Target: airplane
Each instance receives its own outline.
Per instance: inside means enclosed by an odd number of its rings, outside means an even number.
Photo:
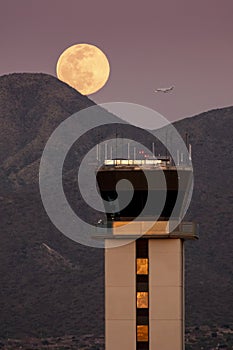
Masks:
[[[170,86],[172,87],[164,88],[158,88],[155,90],[153,91],[156,92],[161,92],[166,93],[171,92],[174,88],[174,86]]]

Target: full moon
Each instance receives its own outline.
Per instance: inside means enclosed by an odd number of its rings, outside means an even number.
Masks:
[[[109,77],[110,71],[110,67],[109,62],[105,54],[97,47],[93,45],[83,43],[74,45],[66,49],[60,56],[57,62],[56,70],[58,79],[66,83],[84,95],[89,95],[94,93],[101,89],[106,83]]]

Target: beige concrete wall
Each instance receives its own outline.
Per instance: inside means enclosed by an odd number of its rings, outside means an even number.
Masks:
[[[150,239],[149,242],[149,253],[150,275],[150,286],[182,286],[183,277],[182,264],[182,241],[179,239]]]
[[[183,242],[179,239],[149,239],[149,306],[150,324],[149,328],[150,336],[150,350],[158,349],[161,350],[184,350],[183,343]],[[105,314],[106,322],[105,326],[106,340],[106,350],[136,350],[136,344],[136,270],[135,241],[120,247],[105,250]],[[107,240],[105,246],[111,246],[111,240]],[[125,240],[118,240],[120,241],[125,242]]]
[[[179,320],[183,318],[183,312],[182,291],[182,287],[171,287],[166,286],[164,287],[151,285],[150,287],[150,291],[149,295],[150,299],[150,319],[155,320]]]
[[[135,301],[135,289],[133,289],[133,286],[125,287],[111,287],[107,286],[107,292],[105,297],[106,303],[106,319],[109,320],[119,320],[124,319],[131,320],[135,320],[135,316],[136,312],[135,310],[136,306]]]
[[[181,320],[151,320],[150,323],[150,350],[156,350],[154,349],[165,350],[183,350],[183,344],[181,331],[182,327],[182,324]]]
[[[105,326],[105,350],[136,350],[136,332],[135,319],[133,322],[130,320],[107,320]]]
[[[183,242],[179,239],[151,239],[149,242],[149,303],[150,325],[150,349],[171,350],[183,350]]]
[[[134,350],[136,349],[136,310],[135,261],[135,242],[131,242],[130,244],[105,250],[105,334],[106,350],[117,350],[121,349]],[[111,242],[107,241],[105,245],[110,246]]]
[[[134,242],[114,248],[105,249],[105,284],[108,288],[108,286],[114,286],[118,287],[135,286],[135,253],[136,255],[135,248],[135,240]],[[121,240],[116,241],[120,243],[125,243],[125,239]],[[110,240],[106,240],[106,245],[110,246],[109,242]]]

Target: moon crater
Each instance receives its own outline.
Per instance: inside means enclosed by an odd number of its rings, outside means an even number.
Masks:
[[[89,95],[94,93],[101,89],[106,83],[109,77],[110,71],[110,67],[109,62],[105,54],[97,47],[93,45],[87,44],[77,44],[70,47],[63,52],[60,56],[58,60],[56,69],[57,73],[57,77],[62,81],[66,83],[84,95]]]

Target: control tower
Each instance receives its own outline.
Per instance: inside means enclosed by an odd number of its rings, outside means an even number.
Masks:
[[[193,222],[179,222],[187,202],[192,184],[192,169],[187,166],[182,166],[178,168],[171,164],[168,158],[161,159],[131,160],[105,160],[104,164],[97,171],[97,181],[100,192],[105,204],[107,215],[107,220],[106,224],[109,228],[109,234],[104,237],[105,242],[105,336],[106,350],[184,350],[184,330],[185,326],[184,309],[184,240],[193,240],[197,238],[196,228]],[[124,204],[130,196],[128,186],[123,186],[116,192],[116,185],[122,179],[130,181],[134,190],[128,205]],[[113,202],[116,209],[109,210]],[[146,205],[149,199],[150,205]]]

